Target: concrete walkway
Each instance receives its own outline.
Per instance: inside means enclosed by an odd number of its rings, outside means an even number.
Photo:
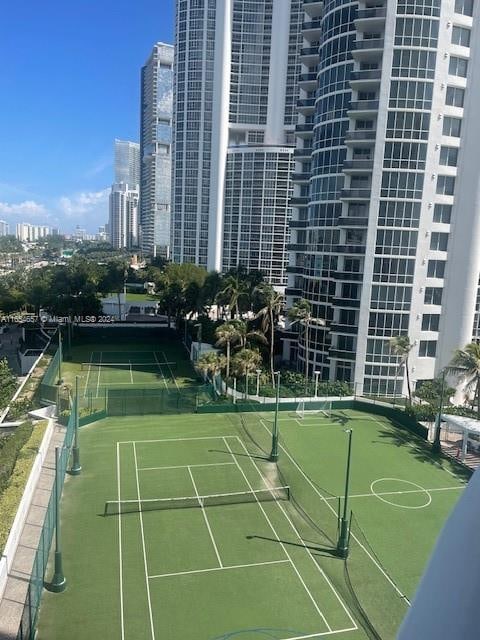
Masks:
[[[7,582],[4,594],[0,602],[0,640],[16,640],[19,627],[22,616],[30,578],[44,520],[54,481],[55,471],[55,446],[62,446],[65,438],[65,427],[55,424],[48,450],[32,500]]]

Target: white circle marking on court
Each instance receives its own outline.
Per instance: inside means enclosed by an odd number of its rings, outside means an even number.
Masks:
[[[420,509],[428,507],[432,501],[432,497],[428,490],[421,486],[411,481],[398,478],[381,478],[371,482],[370,489],[373,495],[383,502],[399,508],[410,509]],[[391,481],[399,482],[413,486],[420,491],[425,493],[427,497],[427,501],[424,504],[416,506],[411,506],[395,503],[394,501],[386,499],[385,497],[375,491],[374,487],[378,482]],[[414,493],[414,491],[408,490],[410,491],[386,492],[387,493],[396,494],[400,495],[404,493]]]

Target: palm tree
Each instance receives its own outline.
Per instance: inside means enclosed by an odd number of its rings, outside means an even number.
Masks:
[[[477,412],[480,420],[480,344],[476,343],[471,343],[466,345],[463,349],[456,350],[452,359],[446,370],[449,373],[463,379],[464,384],[464,388],[466,392],[474,391],[473,402],[477,401]]]
[[[240,302],[243,300],[248,299],[249,287],[247,282],[238,274],[230,273],[225,276],[222,290],[216,296],[217,301],[221,301],[226,300],[230,310],[230,313],[233,313],[235,318],[240,318]]]
[[[198,359],[196,363],[197,366],[206,378],[210,375],[211,379],[220,371],[225,368],[226,364],[226,358],[221,354],[219,354],[214,351],[210,351],[201,355]]]
[[[295,302],[288,312],[288,317],[292,325],[298,322],[304,326],[305,330],[305,395],[307,394],[308,374],[309,348],[309,342],[310,326],[313,324],[320,326],[325,326],[325,320],[320,318],[315,318],[312,313],[311,305],[309,301],[302,298]]]
[[[262,358],[259,352],[252,349],[244,348],[236,354],[232,359],[232,367],[237,377],[245,376],[245,397],[247,396],[248,388],[248,375],[257,371],[262,361]]]
[[[263,307],[256,313],[256,318],[261,318],[261,325],[262,329],[265,334],[270,333],[270,368],[272,380],[272,384],[275,388],[274,369],[274,334],[276,321],[284,306],[284,298],[282,294],[278,292],[268,283],[262,283],[256,287],[254,291],[261,297]]]
[[[258,342],[262,344],[268,344],[264,334],[260,331],[256,330],[249,330],[247,322],[240,320],[233,320],[229,322],[231,322],[237,329],[239,336],[240,347],[245,348],[249,344],[251,345],[252,342]]]
[[[231,345],[241,340],[242,336],[236,323],[232,322],[226,322],[215,329],[215,336],[217,339],[215,346],[226,346],[226,377],[229,378],[230,372],[230,359]]]
[[[409,401],[410,405],[412,402],[412,397],[409,370],[409,354],[415,344],[410,343],[410,338],[406,335],[399,335],[391,338],[389,342],[391,352],[395,355],[400,358],[399,369],[403,366],[405,367],[405,371]]]

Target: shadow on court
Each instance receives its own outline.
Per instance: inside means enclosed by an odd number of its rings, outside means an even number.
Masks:
[[[223,453],[231,458],[232,455],[240,457],[245,457],[251,459],[255,459],[265,461],[269,461],[269,458],[266,456],[261,456],[249,454],[243,452],[241,453],[234,451],[230,451],[219,449],[209,449],[208,452]]]
[[[265,536],[255,535],[247,535],[245,539],[252,540],[261,540],[287,546],[295,547],[312,551],[314,555],[333,557],[332,556],[337,556],[337,552],[335,548],[323,547],[307,540],[308,544],[302,544],[297,542],[293,542]]]

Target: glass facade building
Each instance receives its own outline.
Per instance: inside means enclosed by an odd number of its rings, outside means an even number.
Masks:
[[[123,183],[128,184],[132,189],[137,189],[140,182],[140,144],[134,142],[115,139],[114,144],[114,184]]]
[[[272,284],[283,287],[286,283],[287,244],[291,209],[295,107],[298,96],[298,73],[303,13],[301,0],[243,2],[239,0],[176,0],[176,55],[174,83],[173,199],[172,258],[179,262],[193,262],[221,272],[240,265],[250,269],[261,269]]]
[[[174,49],[172,45],[157,43],[154,47],[151,55],[141,72],[141,84],[140,185],[140,219],[142,251],[148,255],[161,255],[168,257],[170,253],[171,179],[172,153],[173,67]]]
[[[310,376],[317,370],[323,379],[344,380],[354,383],[359,394],[401,395],[406,393],[404,370],[390,348],[390,338],[408,334],[412,347],[409,360],[410,376],[415,383],[434,377],[450,360],[455,349],[474,339],[479,324],[477,294],[480,264],[480,200],[477,193],[480,173],[473,151],[480,135],[474,114],[480,105],[480,72],[472,59],[480,55],[471,32],[479,18],[478,4],[464,0],[381,1],[311,0],[305,1],[295,157],[296,162],[289,258],[288,304],[301,297],[310,300],[315,317],[327,319],[327,327],[311,328],[310,352],[306,353],[302,332],[289,334],[284,356],[292,361],[308,359]]]

